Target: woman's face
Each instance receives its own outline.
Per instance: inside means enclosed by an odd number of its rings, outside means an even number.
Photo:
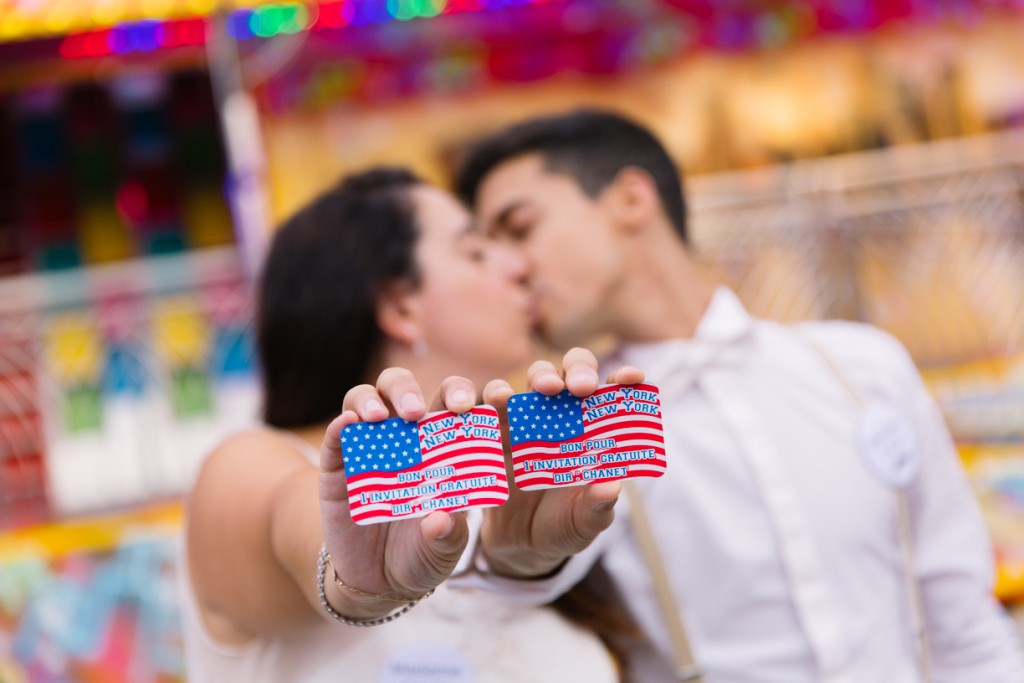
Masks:
[[[421,278],[416,300],[415,315],[420,337],[425,344],[432,359],[456,361],[459,374],[469,375],[474,370],[489,378],[499,377],[527,361],[532,353],[531,330],[536,314],[535,302],[525,287],[526,271],[525,261],[510,249],[485,237],[477,230],[469,212],[449,194],[436,188],[419,184],[411,193],[420,233],[415,252]]]

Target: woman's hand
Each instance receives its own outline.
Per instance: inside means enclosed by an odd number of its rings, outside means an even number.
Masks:
[[[465,514],[436,511],[425,517],[363,526],[356,525],[350,515],[340,436],[342,428],[360,421],[375,422],[395,416],[414,422],[428,413],[422,390],[410,372],[400,368],[390,368],[381,373],[376,385],[359,385],[346,394],[343,413],[329,425],[322,443],[319,490],[324,537],[335,571],[345,584],[361,591],[407,597],[411,601],[439,585],[452,573],[468,542],[468,530]],[[366,597],[334,586],[327,596],[338,611],[353,618],[373,618],[396,608],[397,602]],[[476,405],[476,389],[468,379],[451,377],[443,382],[431,410],[449,410],[462,414]]]
[[[587,547],[614,520],[614,507],[622,486],[621,482],[602,482],[586,485],[523,492],[515,486],[507,437],[508,429],[505,406],[514,391],[506,381],[494,380],[485,387],[483,400],[498,409],[502,419],[511,496],[504,506],[485,509],[481,535],[482,549],[491,569],[502,575],[526,578],[543,576],[555,570],[571,556]],[[589,350],[574,347],[564,355],[561,371],[548,361],[537,361],[528,370],[527,379],[531,390],[553,396],[566,388],[577,397],[587,397],[598,389],[597,359]],[[636,384],[644,381],[644,373],[637,368],[625,366],[614,371],[607,379],[608,384]]]

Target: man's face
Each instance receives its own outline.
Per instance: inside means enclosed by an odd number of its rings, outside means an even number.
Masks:
[[[485,177],[478,190],[476,205],[479,221],[488,234],[513,246],[528,260],[530,286],[539,298],[539,333],[545,341],[562,348],[584,343],[594,336],[608,331],[611,314],[607,304],[618,284],[624,259],[616,246],[616,234],[605,196],[590,199],[570,175],[546,170],[540,154],[526,154],[500,164]]]

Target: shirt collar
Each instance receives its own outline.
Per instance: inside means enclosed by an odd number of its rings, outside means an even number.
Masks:
[[[713,365],[734,364],[741,358],[753,337],[754,321],[736,295],[726,287],[717,287],[713,294],[708,307],[701,318],[692,337],[623,345],[609,360],[610,365],[630,364],[644,370],[650,380],[656,383],[662,382],[665,377],[682,372],[690,376],[695,376],[704,369]]]

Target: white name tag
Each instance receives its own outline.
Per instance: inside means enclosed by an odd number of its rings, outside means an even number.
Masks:
[[[916,436],[910,421],[899,408],[890,403],[882,401],[872,401],[861,413],[856,431],[857,447],[870,472],[885,485],[894,489],[905,489],[916,477],[920,468],[920,451]]]
[[[382,668],[377,683],[475,683],[476,679],[469,664],[459,651],[448,645],[436,642],[418,642],[403,647],[392,654]]]

